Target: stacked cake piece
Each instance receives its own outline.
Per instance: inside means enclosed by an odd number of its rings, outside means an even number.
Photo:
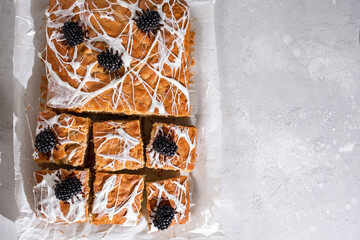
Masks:
[[[99,171],[116,171],[124,169],[138,169],[144,167],[143,144],[140,132],[140,120],[136,120],[132,121],[110,121],[93,123],[93,134],[96,158],[95,168]]]
[[[126,226],[136,225],[140,217],[140,213],[146,176],[122,173],[121,170],[134,170],[146,168],[168,170],[180,170],[184,172],[191,172],[194,168],[196,157],[196,140],[197,132],[195,127],[178,126],[174,124],[154,123],[149,143],[146,150],[146,165],[144,159],[143,136],[140,132],[140,120],[129,120],[125,121],[113,120],[92,123],[93,141],[89,139],[90,119],[78,117],[68,114],[58,114],[48,109],[40,113],[35,141],[34,160],[43,168],[45,163],[52,163],[62,167],[91,167],[80,170],[68,170],[61,168],[57,170],[42,170],[35,172],[35,182],[34,191],[37,217],[51,223],[62,222],[70,223],[90,221],[95,224],[120,224]],[[187,176],[180,177],[146,183],[147,204],[149,228],[163,230],[177,223],[182,224],[188,222],[190,215],[190,203]],[[87,145],[92,141],[94,146],[95,162],[93,166],[86,156]],[[94,174],[94,179],[91,183],[90,174]]]
[[[35,139],[34,161],[44,170],[35,171],[35,183],[34,190],[36,216],[49,223],[63,222],[67,223],[88,222],[95,224],[119,224],[125,226],[135,226],[140,219],[143,196],[146,196],[149,228],[155,230],[164,230],[173,225],[186,223],[190,218],[189,180],[187,176],[179,176],[183,173],[189,173],[195,168],[197,137],[196,127],[154,122],[148,146],[144,149],[144,130],[142,126],[147,116],[155,116],[188,117],[190,113],[189,82],[191,60],[190,55],[190,31],[189,10],[185,0],[82,0],[50,0],[47,15],[47,47],[42,57],[46,66],[48,83],[46,108],[39,116]],[[167,179],[159,179],[154,182],[146,182],[145,168],[158,172],[169,170],[178,171],[178,177]],[[102,115],[107,120],[92,122],[99,113],[109,113],[113,115]],[[121,120],[113,114],[134,115],[130,118],[124,116]]]

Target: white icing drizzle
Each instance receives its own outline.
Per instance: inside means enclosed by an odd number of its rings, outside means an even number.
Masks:
[[[103,141],[95,150],[97,156],[100,156],[106,159],[113,159],[110,163],[100,168],[102,169],[115,171],[119,169],[118,165],[122,165],[122,168],[126,168],[126,162],[134,162],[140,165],[143,165],[143,162],[139,159],[133,158],[135,157],[130,156],[130,151],[136,147],[140,142],[140,136],[134,137],[129,134],[124,130],[121,122],[107,121],[102,124],[108,124],[114,127],[112,132],[102,132],[98,131],[97,134],[101,133],[101,136],[94,136],[94,142]],[[113,146],[112,145],[120,145],[122,142],[122,147],[117,148],[118,152],[114,154],[106,153],[102,152],[107,145]]]
[[[72,159],[75,155],[77,151],[82,151],[82,148],[87,148],[78,141],[71,140],[71,134],[82,134],[85,136],[89,133],[83,131],[77,126],[73,126],[74,121],[76,121],[74,116],[67,114],[55,115],[49,119],[45,119],[43,114],[40,113],[39,118],[37,125],[36,134],[39,134],[43,130],[49,127],[55,135],[58,141],[59,145],[70,144],[78,145],[77,147],[73,147],[72,151],[67,155],[67,159]],[[57,125],[60,129],[61,127],[61,131],[65,131],[66,128],[67,136],[63,137],[59,136],[58,132],[54,129]],[[50,153],[49,162],[56,162],[57,159],[54,159],[54,154],[55,148],[53,148]],[[35,149],[33,156],[34,160],[39,159],[39,152]],[[63,117],[61,123],[58,118]],[[44,111],[49,111],[48,109]],[[65,125],[62,123],[65,122]]]
[[[181,183],[180,179],[171,179],[161,182],[151,182],[149,190],[147,199],[156,198],[157,200],[155,208],[152,209],[149,220],[151,224],[150,227],[150,231],[158,231],[158,229],[152,225],[152,221],[155,216],[157,209],[162,201],[170,200],[174,205],[171,206],[175,208],[176,213],[174,219],[176,224],[183,220],[187,218],[186,212],[188,205],[187,191],[186,187],[188,183],[188,179]],[[169,182],[176,185],[174,192],[170,193],[165,189],[166,184],[169,184]],[[155,194],[156,191],[152,188],[155,187],[159,191],[156,197]],[[165,195],[165,198],[162,196]],[[184,199],[184,202],[181,201]]]
[[[166,136],[169,136],[172,131],[175,137],[175,142],[179,148],[178,142],[179,144],[180,139],[184,139],[189,146],[189,150],[186,154],[185,152],[186,156],[178,154],[183,152],[180,148],[173,157],[165,157],[154,150],[152,144],[156,137],[160,135],[164,135],[164,130],[163,132],[164,125],[159,123],[156,127],[154,137],[150,143],[147,148],[147,152],[149,157],[148,160],[153,168],[166,168],[171,167],[177,170],[188,170],[190,163],[195,164],[195,162],[192,162],[192,152],[196,147],[196,135],[192,140],[188,132],[190,130],[186,127],[184,127],[173,125],[172,124]],[[181,166],[185,163],[185,167],[180,167],[171,163],[175,159],[181,159]]]
[[[92,210],[92,214],[98,214],[97,218],[99,218],[105,215],[111,221],[114,217],[125,209],[126,209],[126,214],[122,217],[126,218],[125,222],[121,225],[126,226],[133,226],[137,224],[138,218],[140,213],[141,203],[137,202],[136,204],[136,198],[138,195],[142,195],[143,191],[142,187],[144,179],[142,178],[138,181],[134,187],[126,183],[122,183],[123,178],[127,176],[124,174],[112,174],[105,182],[99,192],[95,193],[93,205]],[[133,190],[126,199],[126,200],[122,202],[118,202],[118,197],[116,200],[114,206],[107,208],[109,200],[108,201],[109,193],[116,187],[118,192],[122,189],[133,189]]]
[[[37,212],[37,216],[41,219],[46,221],[50,223],[59,222],[71,223],[87,221],[87,217],[85,213],[85,209],[87,208],[87,203],[88,197],[80,193],[74,196],[68,201],[69,205],[69,210],[65,215],[61,210],[60,203],[61,201],[56,198],[55,193],[55,187],[56,183],[61,181],[57,174],[62,174],[62,170],[58,170],[54,171],[50,171],[43,175],[43,174],[39,172],[35,172],[33,176],[39,175],[43,176],[42,182],[36,183],[33,189],[34,195],[35,204],[35,208]],[[85,193],[85,185],[87,185],[88,178],[87,177],[87,171],[80,171],[75,175],[82,183],[87,183],[82,186],[82,192]]]
[[[177,20],[174,15],[170,0],[165,0],[158,4],[151,0],[147,2],[155,6],[161,17],[164,27],[157,31],[151,46],[139,59],[132,56],[133,38],[133,31],[141,31],[134,28],[136,11],[143,11],[139,7],[139,2],[133,3],[118,0],[114,3],[106,1],[110,7],[89,10],[87,0],[75,1],[69,9],[60,9],[58,0],[56,6],[52,9],[48,9],[46,13],[48,19],[47,27],[55,29],[51,35],[47,34],[47,43],[66,72],[78,84],[76,88],[65,82],[61,78],[52,68],[51,64],[47,60],[47,56],[43,59],[46,65],[50,91],[52,91],[51,96],[48,100],[48,105],[55,108],[80,109],[91,100],[102,100],[107,102],[113,111],[123,111],[127,109],[133,111],[140,111],[137,113],[153,113],[157,110],[159,115],[178,115],[178,108],[181,104],[180,97],[185,96],[187,100],[187,112],[190,108],[190,102],[188,84],[182,85],[178,80],[182,75],[186,80],[186,73],[190,65],[187,59],[183,59],[186,50],[184,44],[185,37],[190,24],[188,6],[180,0],[174,2],[183,9],[184,15]],[[74,55],[69,63],[68,51],[64,56],[57,50],[53,41],[61,42],[65,40],[61,30],[64,22],[72,20],[74,9],[79,9],[80,23],[84,29],[92,29],[97,35],[84,40],[85,45],[89,49],[100,52],[94,45],[97,42],[105,42],[111,49],[123,54],[122,58],[125,71],[123,76],[115,78],[109,75],[111,82],[96,90],[91,92],[86,88],[86,84],[91,82],[100,83],[98,78],[90,75],[97,62],[87,66],[85,76],[74,74],[80,67],[82,60],[77,60],[78,45],[74,47]],[[112,5],[119,5],[130,10],[131,16],[127,25],[117,37],[109,36],[95,17],[94,13],[100,14],[100,18],[105,18],[115,21],[114,16],[119,14],[112,9]],[[151,106],[144,111],[137,110],[135,102],[134,89],[134,82],[142,84],[145,89],[142,94],[148,94],[151,99]],[[153,88],[141,77],[140,72],[145,65],[156,75],[157,85]],[[126,96],[122,89],[125,78],[131,78],[133,96]],[[171,89],[163,96],[157,92],[160,80],[169,82]],[[171,113],[166,111],[164,105],[165,99],[170,93],[172,97]],[[166,47],[165,32],[171,33],[174,38],[171,47]],[[171,13],[170,19],[162,10],[164,4],[169,4]],[[111,101],[101,98],[101,94],[112,91],[112,97]],[[149,59],[153,56],[152,52],[156,46],[158,55],[158,62]],[[164,75],[164,65],[171,68],[171,77]],[[90,19],[94,20],[103,33],[97,32]],[[126,37],[129,43],[124,47],[121,37]],[[178,55],[171,52],[176,46],[178,50]],[[56,20],[51,20],[50,16],[56,16]],[[182,61],[186,61],[184,67]],[[118,16],[124,18],[128,16]],[[173,62],[170,57],[175,59]]]

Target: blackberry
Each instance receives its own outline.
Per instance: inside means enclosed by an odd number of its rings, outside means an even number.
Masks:
[[[172,221],[174,217],[176,212],[175,211],[169,204],[167,204],[159,207],[156,212],[155,216],[153,220],[153,225],[159,229],[161,231],[166,229],[170,226]]]
[[[35,146],[37,150],[41,153],[48,153],[55,147],[56,149],[56,145],[58,142],[55,135],[51,129],[49,128],[47,128],[43,130],[35,136]]]
[[[83,41],[84,34],[81,27],[75,22],[66,22],[63,27],[63,32],[65,36],[67,43],[71,46],[75,46],[81,44]]]
[[[154,30],[159,29],[160,25],[160,21],[161,19],[160,15],[157,11],[151,10],[153,11],[149,11],[142,13],[136,21],[135,19],[138,28],[143,31],[147,33],[148,33]]]
[[[71,177],[66,179],[62,182],[56,184],[55,189],[55,197],[61,201],[66,201],[70,199],[75,195],[81,192],[82,192],[82,185],[79,179],[75,177]]]
[[[119,70],[122,66],[123,62],[120,56],[111,52],[108,50],[106,50],[97,55],[97,58],[99,65],[109,70],[110,71],[115,71]]]
[[[170,139],[164,136],[157,136],[153,143],[153,148],[154,150],[162,155],[169,157],[172,157],[176,152],[178,148],[178,147],[175,142],[174,142]]]

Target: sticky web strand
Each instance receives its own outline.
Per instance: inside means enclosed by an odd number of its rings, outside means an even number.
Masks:
[[[36,184],[33,189],[34,194],[35,198],[35,208],[37,212],[37,216],[45,220],[50,223],[59,222],[71,223],[78,222],[86,221],[87,219],[85,213],[86,206],[87,202],[87,198],[81,193],[76,194],[68,201],[69,205],[68,211],[65,215],[62,211],[60,205],[60,200],[56,198],[55,191],[55,184],[61,180],[57,175],[63,173],[59,170],[42,174],[37,172],[33,175],[40,175],[43,177],[42,181]],[[82,183],[87,182],[86,173],[85,171],[79,171],[79,173],[75,175]],[[83,184],[82,188],[82,192],[85,192],[85,187]]]
[[[152,0],[147,1],[156,7],[162,19],[164,27],[156,33],[155,39],[148,51],[143,54],[141,58],[132,57],[133,35],[135,21],[131,20],[136,18],[136,11],[141,11],[137,2],[133,4],[120,0],[115,3],[108,2],[110,7],[88,11],[88,3],[83,0],[75,2],[69,9],[63,9],[55,7],[46,12],[48,18],[47,27],[57,29],[49,36],[47,31],[47,40],[48,46],[54,52],[56,57],[63,68],[71,79],[75,80],[78,84],[77,88],[72,87],[69,83],[62,81],[60,76],[53,70],[51,64],[44,59],[47,69],[47,75],[50,87],[62,89],[60,93],[49,99],[48,104],[51,106],[61,108],[81,108],[92,99],[97,101],[101,94],[109,90],[113,90],[112,102],[108,102],[112,109],[116,111],[121,103],[122,108],[136,111],[135,97],[125,95],[122,90],[124,81],[126,77],[130,77],[132,84],[132,92],[134,96],[134,82],[139,81],[142,85],[151,99],[151,107],[145,112],[153,114],[157,108],[160,115],[177,115],[181,95],[185,96],[187,100],[187,104],[186,108],[189,109],[190,103],[187,82],[185,86],[176,79],[180,79],[180,75],[184,75],[185,80],[189,63],[185,60],[185,65],[182,69],[182,59],[185,52],[184,42],[186,33],[189,27],[189,12],[186,5],[179,1],[175,2],[182,7],[184,14],[179,20],[176,20],[169,0],[165,0],[160,4],[155,4]],[[91,92],[86,89],[86,84],[90,82],[95,82],[100,83],[99,79],[90,75],[97,62],[87,66],[85,76],[80,76],[75,74],[81,66],[81,62],[76,62],[78,49],[75,45],[74,54],[70,62],[66,62],[62,59],[69,59],[68,51],[64,57],[57,50],[53,40],[60,42],[65,40],[61,30],[63,22],[70,21],[73,16],[73,9],[80,9],[79,13],[81,23],[86,29],[90,29],[95,32],[97,36],[89,38],[84,41],[87,48],[99,52],[101,51],[94,46],[94,42],[105,42],[110,48],[123,54],[122,58],[124,63],[125,73],[122,77],[111,79],[110,83],[97,90]],[[116,38],[109,36],[95,17],[94,13],[100,14],[100,18],[105,18],[115,21],[113,16],[118,14],[111,7],[115,4],[126,8],[131,11],[131,16],[127,25],[120,34]],[[157,82],[155,88],[152,88],[145,80],[141,78],[140,72],[144,64],[155,73]],[[161,78],[162,81],[168,81],[170,85],[170,89],[164,97],[157,93],[157,88]],[[166,112],[163,102],[170,93],[172,96],[172,103],[171,112]],[[152,67],[148,62],[149,58],[152,57],[151,52],[158,45],[157,53],[160,61],[152,63]],[[166,47],[165,35],[165,31],[169,32],[175,37],[170,48]],[[169,4],[171,13],[171,18],[166,17],[166,14],[162,10],[163,4]],[[163,72],[165,64],[171,68],[172,77],[164,76]],[[123,46],[121,37],[126,36],[129,40],[126,48]],[[90,19],[96,20],[96,26],[101,28],[101,32],[97,32]],[[177,45],[179,54],[175,55],[172,51]],[[50,15],[56,16],[56,21],[51,20]],[[176,59],[174,62],[170,61],[170,56]],[[68,64],[73,71],[68,70],[67,66]],[[130,64],[138,63],[131,67]],[[123,32],[128,29],[129,33]],[[129,96],[132,102],[128,101]],[[58,1],[56,6],[60,6]],[[106,102],[105,98],[101,100]]]
[[[125,222],[121,225],[128,226],[133,226],[137,224],[138,217],[140,212],[140,209],[141,203],[136,203],[136,197],[140,194],[142,194],[142,189],[140,188],[143,183],[143,178],[141,178],[133,188],[128,186],[129,185],[124,186],[125,184],[124,182],[121,186],[124,175],[115,175],[115,174],[106,179],[101,190],[95,194],[92,211],[93,214],[98,214],[97,218],[105,216],[111,221],[115,216],[125,210],[126,214],[122,217],[126,218]],[[107,207],[109,200],[109,193],[114,189],[116,189],[119,194],[120,188],[134,189],[123,202],[119,202],[117,197],[114,206],[109,208]],[[135,212],[133,207],[136,207]],[[116,183],[119,178],[118,184]],[[117,194],[114,196],[119,196]]]
[[[148,199],[155,198],[157,199],[155,208],[150,212],[150,222],[155,217],[157,209],[162,201],[167,200],[172,201],[175,207],[175,212],[177,213],[174,218],[176,223],[178,223],[186,217],[186,211],[188,200],[186,197],[187,192],[186,187],[188,180],[186,179],[182,184],[179,179],[172,179],[164,182],[163,183],[159,182],[152,182],[150,188],[150,193],[148,193]],[[165,188],[165,183],[169,184],[169,183],[177,185],[173,193],[169,193]],[[151,224],[151,232],[158,229]],[[156,197],[155,194],[157,189],[159,191]],[[182,201],[184,198],[184,204]],[[156,190],[153,189],[155,186]],[[165,198],[162,196],[165,195]]]
[[[175,143],[178,144],[181,139],[185,140],[189,146],[189,150],[186,157],[177,153],[171,157],[165,157],[153,149],[152,142],[149,145],[148,150],[149,160],[152,167],[160,168],[164,168],[171,167],[177,170],[189,169],[189,164],[196,164],[192,160],[191,155],[192,151],[196,148],[196,138],[191,139],[189,133],[188,134],[189,129],[185,127],[175,126],[171,126],[166,136],[169,136],[172,131],[176,139]],[[164,125],[160,124],[156,127],[155,133],[155,137],[160,135],[164,135],[164,130],[163,132]],[[185,167],[180,167],[173,164],[172,161],[175,159],[182,159],[181,164],[183,166],[185,162]]]
[[[74,147],[72,151],[68,154],[67,159],[71,159],[75,156],[76,152],[84,146],[80,144],[76,137],[79,133],[83,134],[84,136],[88,133],[82,131],[77,127],[73,126],[75,121],[76,121],[74,116],[66,115],[67,114],[56,115],[50,118],[51,119],[46,119],[40,114],[38,123],[37,124],[36,134],[39,134],[43,130],[49,127],[55,135],[60,145],[70,144],[79,145],[78,147]],[[55,130],[55,126],[58,126],[61,131],[65,131],[66,128],[67,136],[61,137]],[[55,162],[54,155],[55,148],[53,148],[50,153],[50,158],[48,159],[52,162]],[[33,156],[34,160],[39,159],[39,152],[34,150]],[[59,118],[63,116],[61,123],[60,124]],[[74,138],[76,140],[70,140]],[[65,125],[62,123],[65,122]]]
[[[127,162],[133,162],[142,165],[141,161],[131,156],[130,155],[131,150],[135,148],[140,142],[139,138],[133,137],[126,132],[123,128],[122,123],[112,122],[107,122],[105,123],[115,127],[111,133],[107,132],[96,132],[102,135],[94,137],[94,142],[103,141],[101,140],[105,139],[97,148],[96,155],[102,157],[106,159],[111,159],[112,161],[108,164],[100,168],[105,169],[117,170],[116,165],[122,165],[122,168],[125,168]],[[111,146],[115,145],[119,145],[117,153],[113,154],[108,153],[106,154],[101,152],[108,144]],[[120,143],[124,142],[121,148]],[[108,151],[113,148],[110,147]]]

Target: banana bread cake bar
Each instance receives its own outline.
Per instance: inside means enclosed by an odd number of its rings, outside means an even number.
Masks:
[[[180,170],[190,172],[194,169],[196,158],[197,130],[194,126],[188,127],[171,124],[155,123],[154,122],[151,134],[151,139],[146,150],[146,158],[147,156],[146,166],[150,168],[154,168],[170,170]]]
[[[34,172],[35,181],[35,185],[33,189],[35,205],[35,211],[38,218],[50,223],[55,223],[62,222],[69,223],[84,222],[88,221],[88,207],[89,185],[88,187],[89,179],[89,171],[87,170],[81,171],[60,169],[58,170],[42,170]]]
[[[189,116],[190,104],[189,100],[190,36],[190,29],[189,10],[185,0],[124,0],[120,1],[110,0],[50,0],[47,12],[47,45],[46,50],[42,57],[46,66],[48,83],[47,96],[47,105],[53,108],[84,112],[100,112],[145,115]]]
[[[150,230],[164,230],[173,225],[178,224],[183,224],[190,220],[190,199],[188,187],[188,178],[184,176],[179,177],[161,181],[146,183],[147,199],[148,222]]]
[[[57,114],[51,110],[47,109],[39,114],[35,139],[35,149],[33,155],[34,161],[39,164],[49,163],[53,163],[61,165],[84,166],[85,164],[85,155],[88,143],[88,137],[90,129],[91,120],[87,118],[79,117],[68,114]]]
[[[142,201],[143,199],[144,177],[139,175],[119,174],[102,173],[98,172],[95,177],[94,186],[94,196],[92,208],[92,223],[97,224],[120,224],[126,226],[133,226],[137,224],[139,220]]]
[[[143,144],[140,133],[140,120],[134,120],[132,121],[115,121],[97,122],[93,124],[93,134],[96,158],[95,168],[100,171],[116,171],[124,169],[138,169],[144,167]]]

